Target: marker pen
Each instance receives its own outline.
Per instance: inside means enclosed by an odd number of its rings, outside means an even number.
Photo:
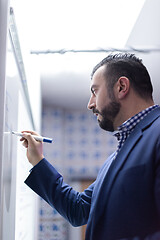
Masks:
[[[40,136],[35,135],[31,135],[35,140],[43,142],[52,143],[53,139]],[[23,137],[23,134],[20,132],[18,132],[12,131],[12,134],[14,134],[18,136]]]

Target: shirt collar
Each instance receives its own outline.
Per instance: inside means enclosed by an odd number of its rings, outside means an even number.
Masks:
[[[117,128],[119,129],[112,134],[117,137],[119,134],[120,133],[125,132],[129,134],[132,130],[133,131],[136,125],[150,112],[156,108],[160,106],[156,104],[157,105],[150,106],[150,107],[143,110],[137,114],[133,116],[127,120],[121,125]]]

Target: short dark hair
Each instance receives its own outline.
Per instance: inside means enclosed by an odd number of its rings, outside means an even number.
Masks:
[[[108,87],[113,89],[114,84],[115,84],[120,77],[123,76],[127,77],[130,81],[131,85],[136,92],[142,97],[146,99],[151,98],[152,98],[152,95],[153,89],[151,81],[150,76],[145,66],[143,65],[142,60],[137,57],[133,54],[129,53],[117,53],[115,54],[110,54],[99,63],[95,66],[92,72],[91,77],[92,78],[94,74],[97,70],[100,67],[104,65],[106,66],[105,73],[105,75],[108,80]]]

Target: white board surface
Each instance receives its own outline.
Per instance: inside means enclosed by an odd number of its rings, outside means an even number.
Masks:
[[[27,83],[25,77],[24,67],[22,61],[20,47],[17,41],[19,37],[15,36],[16,32],[11,32],[11,28],[8,37],[8,45],[6,67],[5,89],[4,114],[4,119],[3,144],[3,148],[0,154],[2,155],[1,172],[1,184],[0,188],[1,200],[1,215],[0,213],[1,228],[0,232],[1,240],[35,240],[37,232],[37,196],[23,183],[28,174],[31,167],[26,157],[26,151],[19,140],[19,137],[12,134],[12,131],[21,131],[27,129],[34,130],[34,124],[27,89]]]

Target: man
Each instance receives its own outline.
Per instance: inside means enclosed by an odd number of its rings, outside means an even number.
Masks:
[[[27,149],[27,156],[31,164],[34,166],[30,174],[25,183],[44,199],[52,206],[74,226],[82,225],[87,223],[86,240],[144,239],[160,239],[160,132],[160,107],[154,104],[152,96],[152,86],[148,72],[140,59],[136,58],[136,55],[129,54],[120,54],[110,55],[101,61],[94,69],[92,74],[91,89],[91,95],[88,106],[97,117],[100,127],[107,131],[113,132],[119,142],[117,150],[108,158],[102,167],[94,183],[81,193],[75,191],[63,181],[62,177],[50,163],[44,158],[42,148],[42,143],[35,141],[30,134],[37,134],[31,131],[23,132],[24,136],[21,140]]]

